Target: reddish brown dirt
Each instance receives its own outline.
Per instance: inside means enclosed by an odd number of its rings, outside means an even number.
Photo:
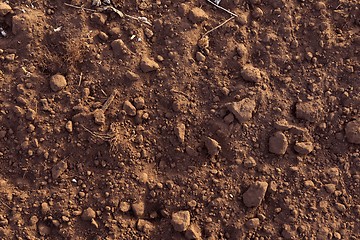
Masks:
[[[205,33],[231,16],[205,1],[163,0],[112,1],[112,6],[131,16],[146,17],[150,24],[92,6],[91,0],[12,0],[0,4],[0,26],[7,35],[0,39],[0,239],[360,239],[360,61],[360,13],[358,0],[325,0],[321,2],[309,0],[248,0],[223,0],[219,5],[236,13],[237,17],[202,38]],[[94,10],[93,12],[68,6],[64,2]]]

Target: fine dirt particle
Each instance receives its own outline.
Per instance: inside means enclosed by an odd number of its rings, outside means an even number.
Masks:
[[[274,135],[269,138],[269,152],[279,155],[281,155],[285,154],[288,147],[288,140],[284,133],[280,132],[282,131],[278,131],[274,133]]]
[[[171,219],[171,223],[175,231],[180,232],[186,231],[190,225],[190,212],[188,211],[180,211],[172,214]]]
[[[356,144],[360,144],[360,120],[354,120],[346,124],[345,130],[346,138],[348,142]]]
[[[239,122],[242,123],[249,121],[252,117],[253,112],[254,112],[256,107],[256,103],[254,100],[247,98],[244,99],[238,102],[233,102],[226,105],[227,109],[234,115]]]
[[[67,81],[64,76],[60,74],[55,74],[57,75],[53,75],[50,79],[50,88],[55,92],[57,92],[63,89],[67,86]]]
[[[268,184],[269,183],[265,182],[256,181],[255,183],[251,184],[247,191],[243,194],[243,201],[246,207],[256,207],[260,206],[261,203],[265,196],[266,191],[267,191]]]
[[[95,219],[96,215],[96,213],[93,209],[89,207],[90,208],[88,208],[84,210],[83,211],[81,215],[82,220],[87,221],[93,221],[91,220]]]
[[[188,17],[191,22],[196,23],[200,23],[209,18],[207,14],[203,9],[196,7],[190,10]]]
[[[53,166],[52,171],[51,169],[52,177],[55,179],[59,178],[66,170],[68,167],[68,165],[66,161],[61,161],[59,162]]]
[[[245,81],[257,83],[263,81],[263,74],[260,69],[255,67],[251,65],[246,65],[242,68],[241,72],[241,76]]]
[[[314,149],[313,144],[312,142],[296,142],[294,146],[294,150],[300,154],[305,155],[311,153],[313,150]]]
[[[143,57],[140,63],[140,67],[143,72],[146,73],[158,70],[160,67],[158,63],[151,59],[147,57]]]

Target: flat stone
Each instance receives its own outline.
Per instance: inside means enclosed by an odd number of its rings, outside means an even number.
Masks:
[[[226,105],[227,109],[231,112],[240,123],[243,123],[248,121],[251,119],[256,106],[256,102],[253,100],[248,98],[244,98],[244,99],[238,102],[233,102]]]
[[[88,208],[84,210],[83,211],[82,215],[81,216],[82,220],[87,221],[91,221],[96,217],[96,213],[93,209],[89,207],[90,208]]]
[[[178,211],[180,212],[173,213],[171,223],[174,228],[175,231],[180,232],[186,231],[190,225],[190,212],[188,211]]]
[[[143,72],[146,73],[150,72],[155,71],[160,68],[159,64],[153,60],[146,57],[142,58],[142,59],[140,63],[140,67]]]
[[[196,7],[191,9],[188,15],[189,20],[194,23],[200,23],[209,18],[206,12],[200,8]]]
[[[264,198],[268,187],[268,183],[267,182],[255,181],[257,182],[253,183],[243,195],[243,200],[244,204],[248,207],[258,207],[261,203]]]
[[[281,155],[285,154],[286,151],[288,146],[288,142],[287,138],[284,133],[283,133],[279,131],[274,134],[274,135],[270,137],[269,142],[269,151],[272,153],[279,155]]]
[[[360,120],[355,120],[348,122],[345,128],[345,134],[346,138],[349,143],[360,144]]]
[[[53,167],[51,171],[52,175],[53,178],[56,179],[60,177],[66,170],[68,166],[67,162],[65,161],[61,161],[59,162],[55,165]]]
[[[306,155],[312,152],[314,148],[313,145],[313,143],[308,141],[309,142],[296,142],[294,146],[294,150],[297,152],[302,155]]]
[[[55,92],[57,92],[63,89],[67,86],[67,82],[66,78],[63,75],[59,74],[55,74],[57,75],[53,75],[50,79],[50,88]]]

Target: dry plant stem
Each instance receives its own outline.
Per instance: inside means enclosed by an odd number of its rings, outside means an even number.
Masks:
[[[85,127],[86,126],[81,125],[84,129],[85,130],[90,133],[93,137],[95,137],[105,140],[111,140],[116,136],[108,134],[104,134],[96,133],[92,131]]]
[[[117,91],[115,89],[103,105],[101,109],[105,112],[111,104],[117,95]]]
[[[64,5],[78,9],[82,9],[83,10],[92,12],[96,12],[96,10],[91,9],[80,6],[72,5],[73,4],[64,3]]]
[[[231,17],[223,22],[217,26],[208,31],[201,36],[203,37],[207,35],[217,29],[224,25],[228,22],[235,18],[233,15],[232,17]]]
[[[1,199],[0,202],[2,204],[10,210],[11,210],[11,207],[3,201]]]
[[[216,7],[230,14],[235,17],[236,17],[238,16],[234,13],[216,4],[210,0],[207,0],[207,1]]]

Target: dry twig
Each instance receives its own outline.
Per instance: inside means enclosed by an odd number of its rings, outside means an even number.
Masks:
[[[111,104],[117,95],[118,94],[117,90],[114,90],[106,101],[103,105],[101,109],[105,112]]]
[[[78,9],[79,9],[92,12],[96,12],[96,10],[91,9],[83,7],[84,6],[78,6],[66,3],[64,3],[64,5]]]
[[[235,18],[236,17],[232,16],[226,20],[210,30],[203,34],[202,37],[206,36],[207,35],[217,29],[224,25],[228,22]]]

